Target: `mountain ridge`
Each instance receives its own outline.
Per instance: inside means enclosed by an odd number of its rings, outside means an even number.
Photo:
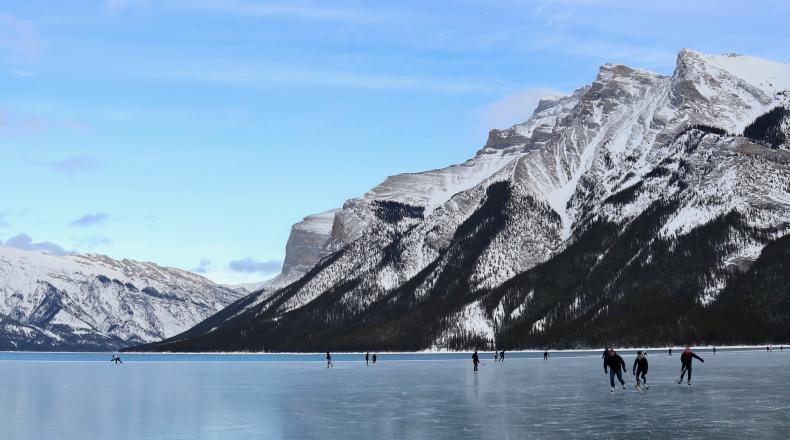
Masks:
[[[594,81],[564,97],[542,101],[534,115],[524,123],[490,133],[487,145],[468,162],[477,173],[463,174],[452,166],[436,171],[392,177],[363,197],[349,200],[335,215],[330,238],[322,246],[317,265],[293,283],[244,302],[249,305],[215,314],[210,330],[201,325],[173,339],[141,348],[159,350],[321,350],[328,345],[338,349],[385,349],[466,348],[506,344],[512,348],[553,344],[571,346],[619,340],[615,331],[594,324],[618,311],[655,323],[657,343],[676,342],[692,335],[666,318],[656,319],[642,312],[638,302],[652,303],[665,315],[688,319],[712,313],[736,266],[748,271],[766,246],[790,231],[789,175],[783,148],[770,149],[740,134],[761,115],[786,104],[785,86],[790,87],[790,68],[786,65],[744,56],[708,55],[685,49],[678,54],[676,70],[668,76],[615,64],[602,65]],[[699,252],[705,265],[678,276],[677,282],[663,278],[662,270],[681,270],[672,261],[687,261],[681,252]],[[637,272],[655,273],[672,291],[656,284],[638,282]],[[564,258],[579,270],[565,274],[554,266]],[[541,274],[552,274],[575,282],[560,285]],[[689,248],[690,243],[712,246],[714,250]],[[584,335],[569,333],[570,329],[588,329]]]
[[[152,342],[184,331],[241,297],[242,293],[220,286],[201,276],[185,270],[160,266],[154,263],[126,259],[116,260],[99,254],[78,254],[61,256],[0,246],[0,349],[41,350],[111,350],[130,344]]]

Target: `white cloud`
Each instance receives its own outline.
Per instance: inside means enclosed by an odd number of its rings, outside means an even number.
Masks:
[[[509,94],[486,106],[481,111],[481,123],[486,129],[497,128],[506,128],[518,123],[526,121],[532,114],[536,108],[540,100],[548,96],[561,96],[565,94],[551,88],[537,87],[522,90]]]
[[[31,22],[6,14],[0,14],[0,47],[11,53],[12,60],[27,63],[35,62],[39,58],[43,45],[37,31]]]
[[[46,241],[42,242],[34,242],[32,238],[28,235],[23,233],[17,235],[10,238],[4,243],[1,245],[24,250],[41,251],[57,255],[64,255],[73,253],[72,251],[68,251],[64,249],[59,245],[55,243]]]

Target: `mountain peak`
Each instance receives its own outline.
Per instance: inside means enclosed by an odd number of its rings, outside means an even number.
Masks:
[[[718,55],[708,54],[694,50],[684,48],[678,52],[676,67],[676,73],[687,76],[692,76],[704,72],[711,76],[720,77],[723,72],[742,81],[747,84],[760,90],[769,95],[773,95],[790,90],[790,64],[773,61],[757,57],[732,53],[727,53]]]

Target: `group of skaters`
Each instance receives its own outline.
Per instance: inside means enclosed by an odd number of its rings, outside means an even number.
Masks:
[[[611,391],[613,392],[615,388],[615,376],[624,390],[625,388],[625,382],[622,377],[622,373],[627,371],[625,362],[619,354],[612,348],[607,348],[602,355],[603,361],[604,372],[609,374]],[[643,386],[648,389],[647,383],[648,363],[646,353],[642,351],[637,351],[637,357],[633,363],[632,372],[636,379],[636,388],[641,391]],[[704,363],[703,359],[691,350],[690,346],[686,346],[680,357],[681,363],[681,370],[680,377],[677,383],[681,384],[687,375],[687,384],[691,386],[692,362],[695,358]],[[668,351],[668,355],[673,356],[671,347]],[[714,356],[717,351],[714,346],[713,350]]]
[[[626,388],[622,375],[628,371],[624,359],[612,348],[606,348],[602,354],[604,373],[609,375],[610,387],[610,391],[614,393],[615,387],[615,379],[616,377],[623,389]],[[649,366],[646,352],[638,351],[637,356],[632,366],[632,375],[636,378],[636,383],[635,387],[641,392],[643,388],[648,390],[647,377]],[[695,358],[701,362],[706,362],[690,349],[687,345],[680,356],[681,364],[681,369],[680,378],[676,383],[681,384],[685,377],[688,385],[691,385],[692,362]],[[477,373],[480,359],[476,349],[472,355],[473,369]],[[504,361],[504,349],[500,352],[494,352],[494,361]],[[547,361],[550,355],[546,349],[543,354],[543,360]],[[668,351],[668,355],[673,356],[671,347]],[[714,346],[713,350],[714,356],[717,351]]]
[[[372,365],[376,366],[377,358],[377,354],[373,353],[371,358],[370,352],[366,352],[365,355],[365,360],[366,366],[370,366],[372,360]],[[333,366],[331,354],[328,350],[326,353],[327,368],[332,368]]]

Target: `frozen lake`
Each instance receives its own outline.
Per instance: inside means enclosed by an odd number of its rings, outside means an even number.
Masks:
[[[643,395],[634,389],[630,370],[634,357],[632,352],[621,352],[628,366],[627,389],[611,393],[599,353],[556,353],[545,363],[539,354],[508,353],[504,363],[493,363],[490,353],[481,353],[480,373],[473,373],[468,354],[426,355],[380,355],[378,365],[366,368],[359,355],[336,355],[333,369],[326,369],[321,355],[123,355],[124,365],[111,365],[108,354],[0,353],[0,438],[5,440],[28,439],[309,439],[403,439],[656,438],[790,438],[790,350],[766,353],[764,349],[720,351],[716,356],[704,350],[697,351],[707,362],[694,362],[693,386],[675,384],[680,368],[679,351],[669,358],[664,351],[650,354],[649,390]]]

